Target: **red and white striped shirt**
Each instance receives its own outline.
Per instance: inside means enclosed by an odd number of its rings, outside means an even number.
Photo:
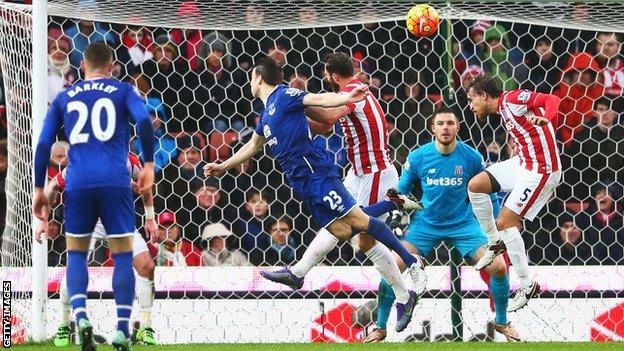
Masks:
[[[561,162],[555,136],[555,126],[553,121],[543,126],[534,125],[528,122],[527,116],[537,116],[544,117],[546,113],[544,101],[550,95],[524,90],[513,90],[502,93],[498,101],[498,112],[502,117],[507,130],[515,143],[516,154],[519,156],[521,165],[528,170],[543,174],[549,174],[560,170]]]
[[[392,166],[389,156],[387,125],[384,112],[375,97],[369,95],[366,99],[357,103],[348,104],[349,114],[340,119],[341,126],[346,139],[348,158],[356,175],[368,174],[381,171]],[[356,87],[362,84],[359,80],[353,79],[339,93],[348,93]]]
[[[130,173],[131,179],[135,181],[138,180],[138,176],[142,168],[141,162],[137,156],[131,153],[128,154],[127,165],[128,170]],[[56,182],[62,192],[65,187],[66,168],[62,171],[57,173],[56,178]]]

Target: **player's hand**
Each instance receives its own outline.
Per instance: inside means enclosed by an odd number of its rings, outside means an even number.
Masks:
[[[363,85],[362,85],[353,89],[348,95],[349,99],[348,103],[356,103],[365,99],[370,93],[370,92],[367,86]]]
[[[48,226],[48,225],[47,221],[40,221],[37,226],[35,230],[34,235],[36,241],[41,244],[42,242],[42,237],[43,237],[47,238]]]
[[[152,189],[154,182],[154,166],[153,162],[146,162],[143,168],[139,174],[137,182],[138,192],[141,196],[145,194]]]
[[[136,194],[138,194],[140,190],[138,185],[136,181],[131,180],[131,184],[132,192]]]
[[[222,175],[224,171],[224,169],[223,164],[211,163],[209,163],[204,166],[204,176],[206,177],[213,176],[218,177]]]
[[[534,125],[541,126],[545,125],[549,123],[549,120],[546,118],[538,116],[532,115],[530,116],[526,116],[528,122]]]
[[[45,194],[42,188],[35,188],[33,195],[33,200],[32,211],[36,218],[43,222],[47,222],[49,216],[51,212],[51,208],[48,197]]]
[[[158,226],[155,219],[147,219],[145,222],[144,227],[145,231],[148,236],[151,243],[158,243],[159,239],[159,233]]]

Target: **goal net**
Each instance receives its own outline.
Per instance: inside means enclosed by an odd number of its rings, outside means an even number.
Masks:
[[[495,1],[431,2],[444,19],[437,35],[419,39],[406,33],[404,18],[411,1],[233,1],[229,2],[115,1],[48,1],[48,100],[81,78],[80,61],[88,42],[104,40],[115,50],[115,78],[135,84],[146,99],[158,136],[156,209],[164,242],[150,248],[156,264],[156,296],[152,324],[162,343],[234,342],[359,341],[372,327],[379,276],[355,243],[342,243],[307,275],[304,287],[296,292],[263,280],[259,271],[297,262],[319,228],[307,210],[286,184],[279,168],[265,151],[219,180],[202,178],[203,163],[225,160],[247,140],[256,124],[261,105],[249,95],[249,71],[254,60],[266,54],[282,64],[287,84],[316,93],[331,89],[323,80],[322,63],[327,52],[342,51],[351,55],[358,79],[368,84],[386,114],[393,160],[399,171],[409,151],[432,140],[426,123],[436,106],[451,106],[461,118],[460,139],[477,148],[489,163],[507,159],[515,153],[498,116],[478,121],[468,107],[465,88],[470,77],[484,71],[494,75],[505,89],[525,88],[562,96],[558,135],[564,170],[563,183],[535,221],[523,223],[522,231],[535,279],[542,284],[543,293],[523,309],[508,316],[527,341],[557,341],[620,340],[624,337],[624,271],[623,195],[624,143],[623,113],[624,61],[622,54],[624,6],[621,2],[557,3]],[[33,153],[31,138],[33,120],[43,118],[32,114],[32,7],[0,2],[0,70],[4,85],[9,167],[6,179],[7,214],[1,245],[0,278],[13,283],[13,341],[24,341],[30,329],[31,212]],[[429,288],[409,327],[402,333],[389,332],[387,340],[504,340],[492,330],[492,316],[486,283],[445,243],[428,255]],[[115,328],[110,265],[106,243],[98,243],[90,260],[89,311],[98,334],[106,338]],[[58,292],[64,274],[65,252],[62,204],[54,210],[50,225],[61,235],[48,243],[48,281],[47,336],[53,336],[60,307]],[[344,171],[349,167],[339,126],[333,136],[316,136],[315,141],[331,150]],[[61,143],[50,160],[50,177],[67,164]],[[137,224],[140,229],[143,207],[137,200]],[[518,286],[511,268],[512,291]],[[132,150],[139,154],[138,143],[132,140]],[[394,330],[394,311],[387,328]]]

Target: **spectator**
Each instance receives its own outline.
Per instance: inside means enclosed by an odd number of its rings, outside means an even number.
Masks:
[[[176,215],[172,212],[166,211],[158,214],[159,234],[159,240],[160,242],[156,248],[150,245],[150,252],[154,258],[157,266],[201,266],[201,250],[191,242],[185,239],[181,232],[181,228],[176,222]]]
[[[506,29],[498,24],[485,30],[484,39],[486,43],[481,56],[481,64],[484,70],[489,73],[496,79],[503,90],[511,90],[519,88],[519,82],[525,82],[528,77],[528,69],[523,63],[516,59],[513,59],[513,55],[517,56],[518,48],[512,49],[511,45]],[[477,63],[468,61],[470,64]],[[518,54],[522,57],[522,53]]]
[[[162,102],[156,98],[147,98],[147,102],[146,107],[151,116],[154,130],[157,141],[154,145],[154,156],[155,172],[158,173],[168,165],[171,164],[172,159],[177,155],[176,143],[173,137],[166,133],[166,127],[164,123],[168,120]],[[133,146],[140,158],[144,163],[142,145],[136,137],[133,141]]]
[[[68,160],[68,156],[69,144],[65,141],[56,141],[52,146],[50,159],[48,169],[48,176],[50,179],[54,178],[57,174],[59,172],[67,166]]]
[[[526,55],[525,64],[530,67],[528,84],[524,88],[544,93],[551,93],[557,84],[560,74],[561,76],[560,58],[553,53],[552,42],[548,37],[544,36],[537,40],[534,49]]]
[[[622,42],[621,37],[614,33],[600,32],[596,36],[596,43],[595,47],[596,53],[596,59],[602,70],[600,74],[602,77],[601,81],[604,82],[605,90],[605,94],[614,100],[614,109],[619,113],[624,112],[624,61],[620,56]]]
[[[486,30],[492,26],[492,22],[488,20],[478,20],[473,23],[469,30],[469,37],[470,41],[465,42],[462,46],[461,54],[466,61],[474,63],[475,61],[479,61],[483,54],[484,49],[485,45],[484,36]]]
[[[248,254],[258,248],[263,248],[268,246],[268,239],[263,235],[264,223],[269,213],[269,198],[267,192],[262,192],[256,189],[250,189],[246,195],[246,201],[244,205],[241,209],[239,218],[234,227],[240,240],[240,248]]]
[[[202,158],[199,138],[187,135],[183,135],[176,138],[177,150],[177,155],[176,162],[169,163],[162,171],[164,181],[159,182],[158,194],[166,199],[166,208],[179,208],[182,204],[181,197],[189,193],[189,182],[194,179],[203,178],[203,167],[205,164]]]
[[[190,181],[190,189],[191,193],[186,195],[183,200],[183,208],[179,213],[178,217],[184,225],[185,238],[196,245],[203,248],[206,243],[201,240],[202,228],[208,224],[222,222],[232,224],[232,218],[230,206],[226,206],[229,202],[225,193],[221,191],[218,180],[212,177],[204,181],[197,178]]]
[[[600,68],[597,62],[590,54],[582,52],[570,56],[567,64],[563,71],[561,82],[553,93],[562,99],[559,110],[559,137],[566,148],[571,147],[576,134],[582,130],[582,124],[584,119],[593,117],[592,110],[594,101],[603,94],[604,89],[597,79]]]
[[[257,259],[255,260],[262,259],[255,265],[266,265],[275,266],[292,265],[297,259],[297,252],[298,244],[294,237],[291,235],[293,227],[291,219],[285,218],[271,221],[268,226],[268,233],[270,244],[264,251],[262,256],[256,255],[252,255],[252,260]]]
[[[206,114],[212,117],[223,116],[233,116],[237,111],[237,104],[243,96],[241,86],[232,83],[239,82],[246,78],[242,75],[242,71],[236,71],[238,80],[233,79],[231,70],[232,66],[231,45],[229,40],[223,35],[215,31],[209,33],[203,39],[198,54],[199,60],[199,64],[195,71],[199,77],[200,85],[197,92],[198,98],[205,104],[204,108]],[[212,128],[209,124],[204,126],[202,130],[207,134],[211,133]]]
[[[135,66],[139,66],[144,63],[144,62],[153,58],[153,53],[149,49],[152,45],[153,41],[150,32],[145,28],[138,26],[128,25],[122,36],[122,43],[127,49],[132,62]]]
[[[205,226],[202,233],[202,238],[208,242],[207,247],[202,253],[202,258],[203,266],[209,266],[213,267],[218,266],[246,266],[250,265],[245,255],[237,250],[232,250],[227,247],[227,239],[234,234],[221,223],[216,223]]]
[[[259,189],[263,189],[268,185],[267,175],[258,170],[257,156],[235,167],[229,172],[222,176],[222,183],[224,189],[232,189],[230,196],[231,204],[237,208],[245,203],[245,193],[253,187]],[[248,132],[243,131],[240,135],[239,140],[232,145],[232,154],[236,153],[248,140],[253,131],[249,130]]]
[[[104,24],[84,19],[78,19],[75,24],[66,30],[66,34],[71,41],[73,49],[70,54],[70,62],[73,67],[80,67],[80,63],[83,59],[84,52],[89,44],[100,41],[105,41],[109,43],[117,43],[117,39],[115,33],[108,28],[106,28]]]
[[[562,265],[576,265],[595,264],[595,260],[592,257],[592,249],[590,245],[583,236],[583,232],[576,223],[575,219],[566,212],[559,217],[559,226],[553,230],[550,236],[539,233],[535,236],[535,244],[530,247],[529,252],[529,258],[535,264]]]
[[[199,130],[199,126],[203,123],[204,113],[202,102],[195,100],[194,91],[198,85],[198,78],[189,69],[189,65],[187,61],[178,60],[179,56],[178,47],[173,43],[168,35],[164,34],[156,37],[152,46],[153,59],[145,61],[140,68],[140,72],[151,82],[151,88],[150,96],[159,98],[165,104],[166,115],[170,118],[166,125],[169,132],[190,131]]]
[[[596,117],[586,122],[586,129],[579,133],[577,140],[579,140],[578,147],[580,154],[576,152],[578,148],[574,148],[572,153],[575,170],[579,169],[582,170],[582,180],[586,183],[580,183],[583,187],[587,188],[587,183],[591,183],[597,179],[622,179],[622,170],[624,170],[624,127],[617,123],[618,117],[617,113],[611,108],[612,101],[603,97],[596,100],[593,111]],[[585,193],[580,196],[584,197]]]
[[[51,28],[48,32],[48,103],[54,100],[55,97],[75,82],[79,78],[77,69],[70,64],[69,55],[71,51],[71,45],[69,40],[62,32],[60,28]]]
[[[624,233],[622,229],[624,224],[622,209],[618,202],[622,198],[621,188],[618,188],[618,184],[612,184],[607,186],[599,184],[592,190],[593,200],[583,218],[584,222],[583,226],[592,247],[592,255],[603,265],[621,264],[624,259],[623,241],[624,237]]]

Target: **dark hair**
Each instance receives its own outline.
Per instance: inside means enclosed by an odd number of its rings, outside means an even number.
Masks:
[[[257,75],[261,76],[264,81],[268,84],[273,86],[281,84],[283,81],[283,76],[284,76],[282,68],[279,66],[275,60],[269,57],[263,57],[257,61],[253,68],[255,69]]]
[[[343,52],[335,52],[327,55],[325,59],[325,68],[329,74],[335,73],[342,77],[350,77],[355,75],[352,58],[347,54]]]
[[[245,195],[245,200],[246,202],[250,201],[252,197],[258,195],[263,199],[268,202],[272,201],[271,200],[268,193],[264,190],[259,190],[255,188],[251,188],[253,189],[248,190]]]
[[[612,105],[612,100],[609,98],[605,96],[603,96],[594,101],[594,106],[593,104],[594,109],[599,105],[603,105],[607,106],[608,109],[611,109]]]
[[[86,49],[84,53],[84,61],[88,64],[89,68],[94,70],[106,68],[106,67],[113,59],[112,51],[108,45],[104,42],[101,41],[90,44]]]
[[[452,114],[459,123],[459,118],[452,109],[444,105],[442,105],[435,110],[430,118],[430,125],[434,125],[435,119],[439,114],[443,114],[448,113]]]
[[[8,143],[6,139],[2,139],[4,140],[0,140],[0,155],[7,157],[8,155]]]
[[[491,97],[498,98],[503,92],[496,80],[492,77],[484,73],[481,73],[474,78],[470,86],[476,94],[480,94],[484,92]]]
[[[291,231],[294,229],[292,220],[289,218],[285,216],[278,217],[280,218],[271,217],[267,224],[266,231],[270,236],[271,232],[271,228],[278,222],[285,222],[289,226]]]

